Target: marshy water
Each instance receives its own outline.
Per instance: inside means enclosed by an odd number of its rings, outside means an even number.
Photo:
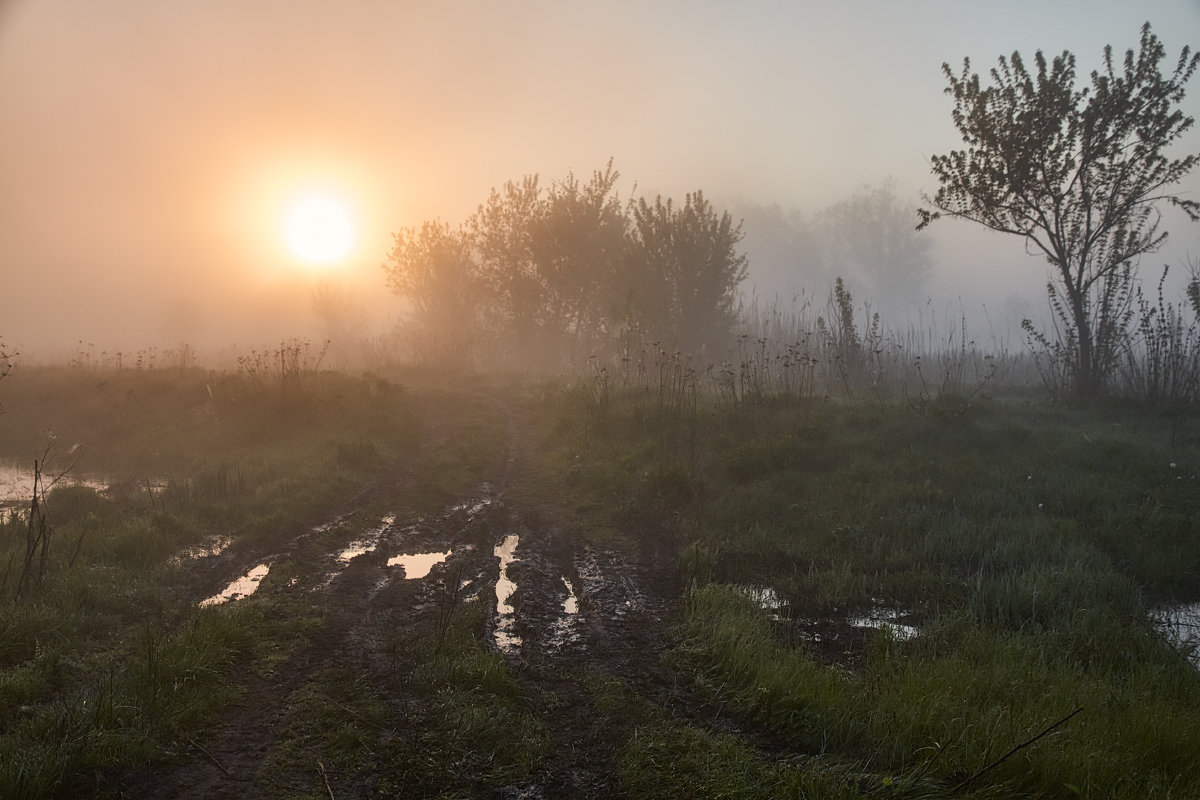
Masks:
[[[0,462],[0,512],[24,514],[31,504],[34,476],[32,460],[28,464],[13,462]],[[84,486],[100,491],[107,491],[110,481],[99,476],[89,475],[73,475],[68,473],[59,478],[56,485],[61,486]],[[42,474],[44,485],[48,485],[58,477],[56,470],[50,469]]]

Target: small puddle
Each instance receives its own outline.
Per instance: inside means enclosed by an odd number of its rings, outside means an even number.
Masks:
[[[847,621],[852,627],[888,630],[895,640],[904,641],[910,640],[919,635],[919,628],[899,621],[911,617],[911,612],[905,610],[876,605],[867,615],[851,618]]]
[[[456,514],[465,514],[469,519],[473,519],[484,511],[493,504],[494,498],[490,496],[470,499],[455,504],[449,507],[444,514],[444,516],[450,516]],[[485,485],[483,488],[485,492],[490,492],[490,487]]]
[[[219,535],[210,538],[204,543],[184,548],[174,555],[174,561],[179,562],[217,556],[232,544],[232,537],[225,535]]]
[[[1153,620],[1167,640],[1177,647],[1185,650],[1192,664],[1200,670],[1200,602],[1155,611],[1151,616]]]
[[[229,601],[245,598],[255,593],[264,577],[268,574],[270,567],[269,563],[264,563],[256,566],[243,576],[233,581],[221,592],[200,602],[199,606],[204,607],[222,604]]]
[[[400,566],[403,570],[405,579],[413,580],[426,577],[434,566],[443,562],[450,556],[450,550],[442,552],[433,552],[397,555],[389,559],[387,563],[388,567]]]
[[[565,575],[561,579],[568,593],[567,597],[563,602],[563,613],[569,615],[577,615],[579,611],[579,604],[578,599],[570,582]]]
[[[502,651],[513,652],[522,645],[521,638],[514,632],[515,610],[509,601],[516,588],[516,584],[508,577],[507,571],[514,558],[514,554],[520,538],[515,534],[508,534],[494,549],[494,555],[500,560],[499,575],[496,585],[496,605],[497,619],[494,636],[496,644]]]
[[[338,553],[337,560],[343,564],[347,564],[354,558],[374,551],[378,545],[383,534],[395,521],[395,516],[390,514],[382,518],[378,526],[367,531],[364,535],[353,541],[345,548]]]
[[[779,619],[783,611],[787,609],[788,605],[785,601],[781,600],[777,592],[772,586],[740,585],[735,588],[742,594],[755,603],[764,610],[771,612],[772,618]]]

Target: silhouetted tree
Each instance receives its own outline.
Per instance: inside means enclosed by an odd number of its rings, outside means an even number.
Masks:
[[[718,215],[700,191],[687,195],[681,208],[664,199],[625,206],[614,189],[619,176],[610,162],[584,182],[571,175],[543,190],[536,175],[506,183],[483,203],[462,229],[454,231],[442,222],[398,232],[385,271],[389,288],[413,302],[413,320],[424,333],[447,340],[476,331],[486,334],[490,355],[512,354],[529,366],[554,367],[609,350],[630,327],[686,348],[711,347],[728,338],[735,323],[736,290],[746,274],[746,258],[735,251],[742,234],[727,212]]]
[[[487,201],[480,206],[467,225],[478,260],[478,272],[482,294],[482,324],[489,333],[509,337],[519,348],[537,347],[546,321],[545,309],[547,288],[537,266],[533,250],[533,235],[542,213],[543,200],[538,175],[524,177],[520,182],[509,181],[499,190],[493,189]]]
[[[736,322],[735,306],[738,286],[746,277],[746,258],[735,249],[742,238],[741,226],[734,225],[729,212],[717,213],[700,190],[686,195],[683,206],[676,209],[671,199],[656,198],[652,205],[643,198],[634,206],[629,258],[630,312],[654,335],[665,335],[683,348],[714,348],[727,342]]]
[[[544,289],[546,329],[568,346],[574,343],[591,352],[606,335],[617,299],[615,289],[620,270],[628,221],[614,188],[619,175],[609,161],[604,171],[596,171],[585,185],[572,175],[554,184],[548,192],[532,231],[533,260]]]
[[[827,262],[838,275],[854,274],[866,282],[869,299],[895,310],[901,306],[918,302],[929,279],[932,267],[932,242],[927,235],[914,230],[911,221],[914,211],[913,205],[903,204],[895,194],[895,180],[889,179],[876,189],[864,185],[851,197],[824,210],[820,215],[827,252]]]
[[[930,165],[941,186],[919,211],[921,228],[942,216],[961,217],[998,231],[1022,236],[1031,250],[1042,254],[1052,266],[1048,292],[1062,327],[1055,347],[1065,363],[1074,392],[1085,397],[1100,392],[1117,358],[1138,257],[1158,248],[1166,238],[1156,206],[1163,201],[1182,209],[1192,221],[1200,218],[1200,203],[1171,194],[1171,188],[1196,167],[1200,154],[1172,160],[1164,154],[1194,123],[1178,109],[1200,57],[1184,47],[1172,73],[1164,77],[1159,66],[1166,53],[1148,23],[1142,28],[1139,53],[1129,50],[1120,69],[1115,66],[1111,46],[1104,48],[1104,69],[1091,72],[1090,85],[1076,89],[1075,56],[1065,51],[1049,63],[1040,51],[1035,55],[1036,73],[1030,74],[1018,52],[999,59],[986,86],[965,59],[960,76],[943,64],[954,106],[952,118],[968,148],[933,157]]]
[[[416,326],[427,339],[423,347],[453,361],[459,361],[467,357],[467,350],[478,328],[481,302],[480,280],[471,237],[463,229],[452,229],[446,222],[426,222],[419,228],[406,228],[393,235],[393,247],[384,266],[387,287],[412,303],[412,315]]]

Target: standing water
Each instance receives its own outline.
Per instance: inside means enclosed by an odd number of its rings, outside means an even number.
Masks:
[[[509,601],[516,588],[515,583],[508,577],[507,570],[512,561],[520,537],[514,534],[509,534],[494,549],[494,555],[500,560],[499,575],[496,586],[496,611],[498,617],[495,630],[495,642],[502,651],[511,652],[521,646],[521,639],[514,631],[514,614],[515,610]]]
[[[254,594],[263,578],[268,574],[270,567],[269,563],[263,563],[256,566],[243,576],[233,581],[221,592],[200,602],[199,606],[204,607],[222,604],[231,600],[241,599]]]

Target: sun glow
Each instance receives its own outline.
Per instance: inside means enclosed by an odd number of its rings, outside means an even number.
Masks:
[[[331,265],[342,261],[349,255],[355,244],[356,232],[353,215],[349,203],[336,192],[328,190],[311,190],[299,196],[290,206],[286,216],[284,233],[291,252],[300,260],[310,265]]]

